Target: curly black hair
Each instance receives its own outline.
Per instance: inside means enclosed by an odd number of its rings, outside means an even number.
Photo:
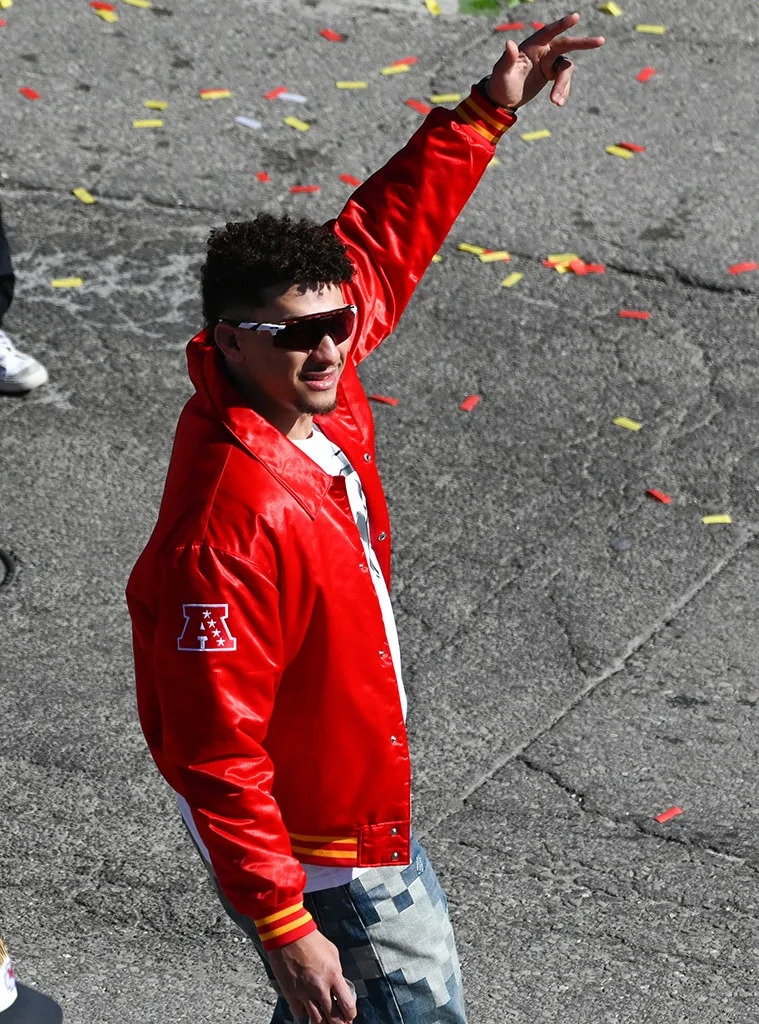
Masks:
[[[206,260],[201,269],[201,281],[203,314],[206,326],[211,327],[216,324],[223,311],[231,306],[253,308],[266,304],[264,290],[274,285],[283,284],[317,288],[321,285],[349,282],[353,275],[353,267],[345,247],[330,229],[304,218],[294,222],[288,215],[278,217],[262,212],[253,221],[229,222],[222,228],[212,230],[208,242]]]

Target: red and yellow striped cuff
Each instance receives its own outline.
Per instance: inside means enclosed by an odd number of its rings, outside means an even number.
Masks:
[[[480,135],[494,145],[513,125],[517,119],[516,114],[495,105],[487,99],[482,91],[475,87],[467,98],[456,107],[454,112],[461,121],[469,125]]]
[[[254,919],[254,923],[257,929],[264,949],[268,950],[275,949],[288,944],[301,938],[315,930],[317,926],[311,915],[305,908],[302,898],[263,918]]]
[[[292,853],[303,863],[318,865],[327,865],[335,867],[356,867],[358,862],[358,840],[356,836],[350,837],[318,836],[289,833],[291,843]]]

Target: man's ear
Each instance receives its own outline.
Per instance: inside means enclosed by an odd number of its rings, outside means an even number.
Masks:
[[[231,362],[236,363],[242,361],[242,351],[239,344],[237,334],[234,328],[229,324],[221,323],[217,323],[213,330],[213,337],[216,345],[225,357]]]

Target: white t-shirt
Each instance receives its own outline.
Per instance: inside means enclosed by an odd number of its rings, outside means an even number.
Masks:
[[[400,650],[396,626],[389,595],[383,574],[371,545],[367,505],[358,474],[340,448],[331,442],[314,423],[312,435],[306,439],[290,439],[294,444],[326,472],[333,476],[344,476],[346,480],[346,489],[354,519],[362,541],[382,614],[385,630],[397,680],[404,721],[407,713],[407,700],[402,679]],[[312,892],[345,884],[369,869],[302,864],[308,879],[303,891]],[[210,861],[207,849],[198,833],[188,803],[179,794],[177,798],[183,819],[206,859]]]

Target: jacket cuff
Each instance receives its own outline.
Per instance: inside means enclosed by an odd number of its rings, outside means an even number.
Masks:
[[[515,113],[505,108],[496,105],[489,99],[483,87],[478,84],[473,86],[469,96],[455,108],[454,113],[460,121],[469,125],[481,136],[494,145],[518,121]]]
[[[279,948],[305,936],[317,929],[316,923],[309,912],[304,907],[303,898],[290,902],[275,912],[261,918],[254,919],[254,923],[258,932],[264,950],[271,950]]]

